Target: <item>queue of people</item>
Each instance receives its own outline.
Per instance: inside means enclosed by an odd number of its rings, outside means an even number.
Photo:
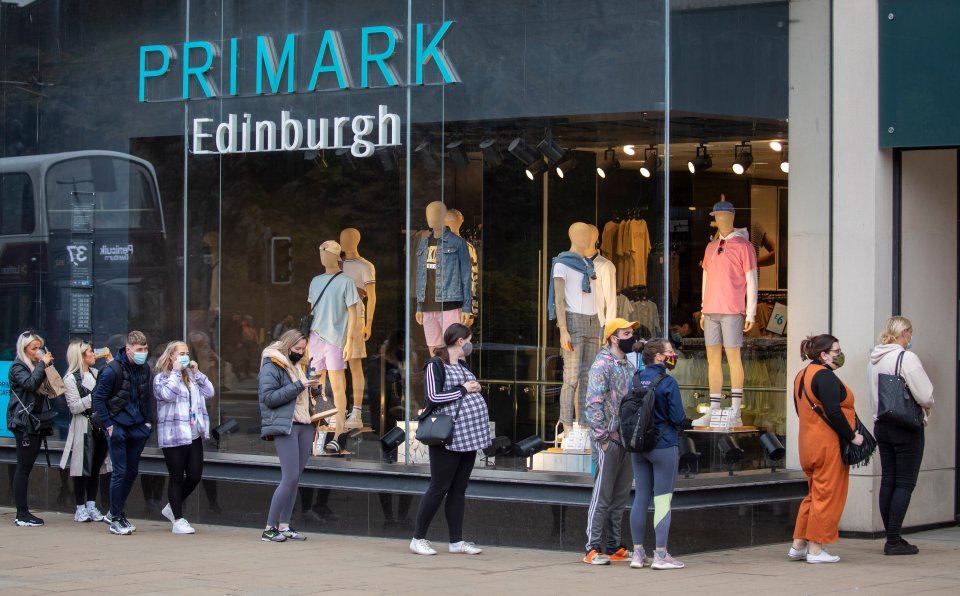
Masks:
[[[147,363],[148,340],[140,331],[131,331],[116,359],[108,350],[98,354],[87,342],[74,341],[67,350],[66,399],[72,417],[60,464],[74,480],[77,522],[106,521],[112,534],[129,535],[137,529],[127,518],[124,505],[139,471],[139,459],[150,433],[155,429],[170,477],[167,506],[162,511],[176,535],[196,532],[183,515],[183,503],[203,477],[203,440],[210,436],[210,422],[205,403],[215,391],[182,340],[168,343],[153,372]],[[635,340],[637,323],[618,318],[605,324],[602,345],[591,368],[587,392],[587,419],[593,438],[594,488],[588,512],[585,563],[598,566],[622,561],[634,568],[681,569],[685,565],[667,552],[672,499],[677,477],[679,432],[689,427],[677,382],[669,375],[677,362],[677,352],[669,339]],[[853,391],[836,374],[846,360],[838,338],[823,334],[805,338],[800,345],[802,359],[808,362],[795,379],[793,395],[799,419],[798,444],[801,468],[809,479],[809,493],[800,505],[788,559],[810,563],[836,563],[841,559],[824,547],[836,542],[847,495],[849,468],[841,456],[841,440],[857,446],[865,440],[856,423]],[[490,446],[489,415],[480,384],[464,362],[472,352],[471,329],[455,322],[443,334],[443,344],[425,365],[424,388],[430,415],[453,415],[456,424],[446,444],[430,446],[430,483],[420,502],[409,550],[416,555],[437,555],[427,536],[433,517],[444,502],[450,553],[476,555],[483,550],[463,537],[465,496],[478,450]],[[262,438],[275,443],[282,476],[271,500],[261,540],[271,542],[302,541],[307,538],[290,525],[299,482],[314,443],[314,423],[337,412],[320,398],[320,378],[306,375],[307,338],[297,329],[287,329],[262,352],[258,379]],[[924,446],[924,431],[934,404],[932,385],[912,347],[913,329],[909,320],[898,315],[889,320],[871,354],[868,373],[875,416],[878,411],[878,379],[883,375],[899,375],[924,415],[920,428],[908,428],[874,417],[882,472],[878,504],[886,533],[885,555],[916,555],[920,550],[901,537],[902,525],[919,472]],[[44,521],[31,513],[27,501],[29,474],[52,427],[49,398],[42,391],[46,368],[54,364],[41,336],[28,331],[19,336],[9,376],[11,395],[6,421],[16,440],[17,463],[13,484],[17,526],[42,526]],[[620,403],[629,392],[648,391],[653,397],[649,442],[642,451],[628,451],[620,434]],[[106,516],[96,509],[97,478],[110,472],[110,508]],[[631,484],[636,486],[630,516],[632,549],[620,543],[620,519],[629,499]],[[644,548],[647,513],[652,500],[655,544],[651,557]],[[641,371],[626,356],[631,352],[640,352]],[[93,366],[99,358],[105,363],[99,371]]]

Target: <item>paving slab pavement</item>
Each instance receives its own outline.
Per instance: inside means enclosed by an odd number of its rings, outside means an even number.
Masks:
[[[495,547],[477,556],[448,554],[445,543],[434,543],[440,555],[429,557],[411,555],[406,541],[311,533],[305,542],[266,543],[259,540],[259,530],[198,524],[196,535],[173,535],[167,522],[132,519],[138,529],[133,536],[112,536],[104,523],[76,524],[68,514],[36,511],[47,522],[44,528],[15,528],[13,510],[0,508],[0,593],[22,596],[36,594],[262,594],[270,596],[304,594],[512,594],[549,595],[599,593],[624,594],[638,593],[769,594],[960,594],[960,527],[909,535],[909,540],[921,548],[919,556],[884,557],[881,540],[843,539],[828,550],[843,557],[837,565],[814,565],[786,560],[787,544],[687,555],[683,570],[662,571],[630,569],[627,563],[593,567],[579,562],[580,553]]]

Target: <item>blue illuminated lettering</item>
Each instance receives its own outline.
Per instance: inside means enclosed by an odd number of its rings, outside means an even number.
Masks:
[[[263,94],[263,75],[265,69],[270,87],[272,93],[278,93],[282,69],[286,69],[287,85],[287,92],[293,93],[295,89],[295,79],[294,74],[295,60],[296,34],[289,33],[283,47],[283,51],[278,61],[272,37],[257,36],[256,94]]]
[[[448,60],[444,51],[437,47],[452,25],[454,21],[445,21],[426,47],[423,46],[424,36],[424,23],[418,23],[416,27],[417,34],[416,39],[415,84],[423,84],[423,66],[432,58],[443,78],[445,83],[456,83],[461,82],[453,66]]]
[[[145,102],[145,80],[149,77],[159,77],[164,75],[169,69],[171,56],[175,55],[174,50],[168,46],[160,45],[140,46],[140,65],[139,88],[139,102]],[[148,70],[146,65],[147,59],[147,54],[150,52],[160,53],[163,57],[163,61],[159,69]]]
[[[313,71],[308,87],[308,91],[314,91],[320,74],[324,72],[332,72],[336,74],[339,87],[345,89],[353,86],[348,69],[346,66],[345,55],[342,44],[342,40],[338,31],[326,30],[319,48]],[[330,52],[331,64],[324,67],[323,60],[326,52]]]
[[[376,63],[388,86],[398,86],[398,76],[391,66],[387,65],[386,61],[394,55],[397,41],[402,35],[394,28],[382,26],[373,27],[364,27],[361,32],[361,88],[369,88],[368,70],[371,63]],[[386,36],[388,40],[387,50],[376,54],[370,54],[369,39],[372,34],[381,34]]]
[[[213,84],[208,78],[206,73],[211,70],[215,51],[214,47],[210,42],[204,41],[184,42],[184,61],[182,77],[182,99],[189,99],[189,80],[191,75],[195,76],[200,85],[203,90],[206,97],[214,97],[215,94],[212,88]],[[194,49],[203,49],[206,55],[205,60],[202,65],[194,67],[190,65],[190,51]]]

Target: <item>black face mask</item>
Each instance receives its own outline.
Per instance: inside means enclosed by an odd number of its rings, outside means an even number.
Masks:
[[[632,336],[628,338],[618,338],[617,343],[620,350],[626,354],[632,352],[633,347],[636,342],[635,338]]]
[[[291,352],[289,356],[289,360],[290,360],[292,364],[296,364],[302,359],[303,355],[299,353]]]

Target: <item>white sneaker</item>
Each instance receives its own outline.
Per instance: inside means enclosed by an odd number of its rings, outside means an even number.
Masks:
[[[92,521],[89,512],[85,507],[81,507],[75,511],[74,522],[88,522]]]
[[[104,515],[98,510],[96,506],[88,507],[86,508],[90,520],[95,522],[99,522],[104,521]]]
[[[482,553],[482,549],[477,547],[473,542],[459,541],[461,542],[451,543],[449,545],[449,553],[464,554],[474,555]]]
[[[805,547],[801,549],[796,549],[791,546],[788,552],[788,556],[789,560],[794,561],[805,561],[807,556],[808,549]]]
[[[692,427],[710,427],[711,411],[707,410],[709,411],[699,418],[692,421]]]
[[[739,411],[738,413],[730,417],[728,421],[728,428],[735,428],[743,426],[742,417]]]
[[[829,553],[824,549],[822,549],[821,553],[817,555],[813,555],[808,552],[806,555],[806,562],[811,564],[828,563],[836,563],[840,561],[840,557]]]
[[[344,425],[345,429],[363,428],[362,415],[361,410],[354,408],[347,417]]]
[[[425,539],[419,539],[413,538],[409,546],[410,550],[413,554],[424,555],[435,555],[438,553],[432,547],[431,543]]]
[[[174,521],[172,529],[172,534],[194,534],[195,530],[184,517]]]
[[[162,510],[161,509],[161,514],[172,523],[176,524],[177,521],[172,511],[171,505],[168,502]]]

